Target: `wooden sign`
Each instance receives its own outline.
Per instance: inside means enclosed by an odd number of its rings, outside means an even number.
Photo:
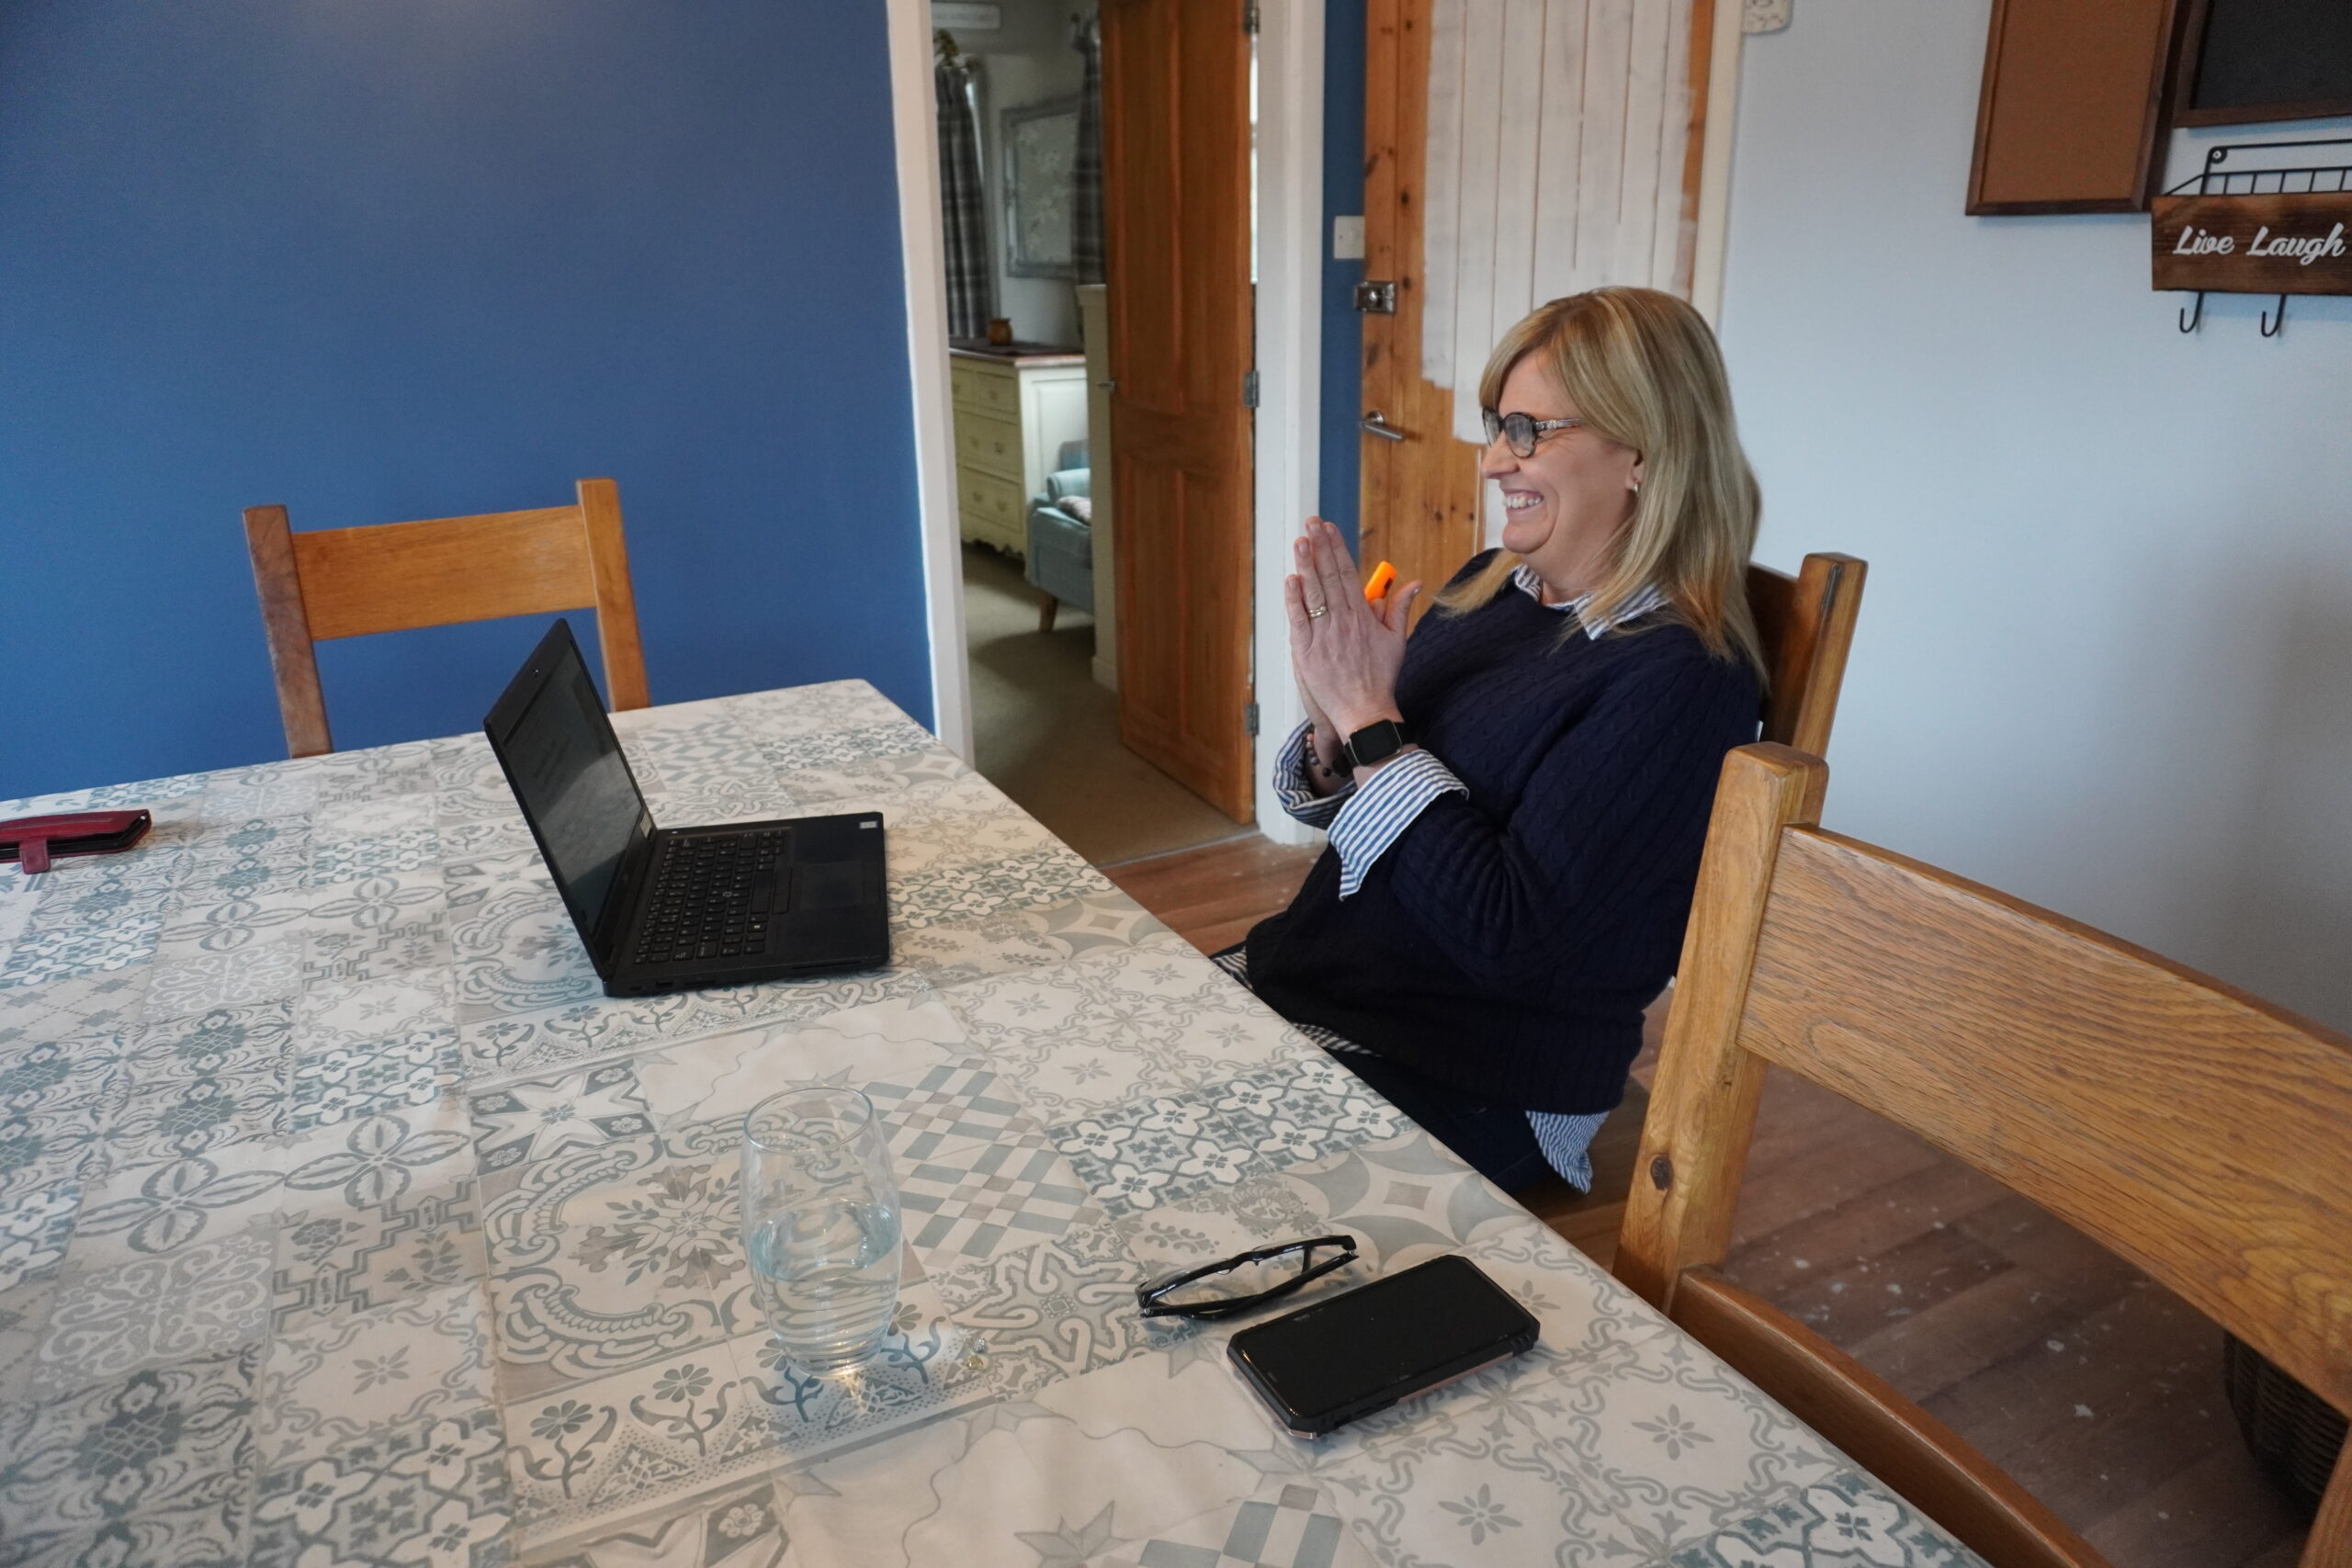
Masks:
[[[2352,294],[2352,191],[2279,195],[2160,197],[2152,204],[2153,288],[2262,294]]]

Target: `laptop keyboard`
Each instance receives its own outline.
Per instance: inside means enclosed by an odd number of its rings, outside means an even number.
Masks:
[[[783,882],[776,864],[787,844],[789,832],[780,829],[763,832],[684,836],[665,840],[634,959],[637,964],[658,964],[763,953],[767,946],[771,895]]]

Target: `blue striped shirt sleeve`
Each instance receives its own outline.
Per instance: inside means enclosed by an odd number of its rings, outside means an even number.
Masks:
[[[1594,1179],[1589,1157],[1589,1145],[1611,1112],[1587,1113],[1556,1113],[1528,1111],[1525,1116],[1540,1150],[1552,1168],[1578,1191],[1589,1192]]]
[[[1434,754],[1414,749],[1376,769],[1369,781],[1353,790],[1329,827],[1330,841],[1341,860],[1340,898],[1353,896],[1373,864],[1432,801],[1449,793],[1469,794],[1466,787]]]
[[[1277,751],[1272,784],[1278,798],[1286,814],[1307,826],[1328,829],[1356,787],[1351,778],[1335,795],[1318,797],[1312,788],[1307,770],[1312,754],[1310,739],[1311,721],[1303,721]]]

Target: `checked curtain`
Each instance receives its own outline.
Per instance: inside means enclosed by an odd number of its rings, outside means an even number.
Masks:
[[[1099,20],[1088,15],[1078,25],[1071,43],[1083,61],[1079,113],[1078,142],[1073,175],[1071,254],[1078,284],[1103,283],[1102,107],[1102,51]]]
[[[949,336],[963,339],[984,339],[993,309],[984,187],[979,159],[977,108],[972,64],[962,57],[952,39],[941,32],[936,40],[935,83]]]

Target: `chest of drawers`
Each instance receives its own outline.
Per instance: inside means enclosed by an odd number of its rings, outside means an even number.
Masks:
[[[1087,438],[1086,371],[1082,355],[1060,352],[986,351],[958,348],[951,350],[951,379],[956,446],[959,529],[962,539],[985,543],[1018,557],[1025,553],[1025,514],[1031,498],[1043,492],[1046,475],[1056,470],[1063,444]]]

